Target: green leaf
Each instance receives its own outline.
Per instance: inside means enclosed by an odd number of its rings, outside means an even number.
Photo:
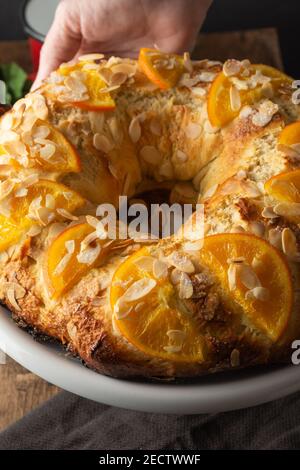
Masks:
[[[15,63],[11,63],[9,64],[4,64],[0,65],[0,79],[4,80],[6,84],[7,88],[7,104],[12,104],[16,101],[24,96],[24,89],[27,84],[27,75],[25,71],[19,66]]]

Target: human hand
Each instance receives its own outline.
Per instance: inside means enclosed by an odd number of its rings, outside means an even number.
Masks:
[[[165,52],[182,52],[190,50],[194,45],[198,31],[204,19],[212,0],[62,0],[57,9],[55,18],[41,51],[40,68],[33,88],[37,88],[41,82],[45,78],[62,63],[73,59],[82,54],[93,52],[99,52],[112,55],[135,57],[141,47],[151,47],[155,46]]]

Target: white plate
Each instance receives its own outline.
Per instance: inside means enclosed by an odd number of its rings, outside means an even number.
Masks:
[[[141,411],[183,414],[214,413],[247,407],[270,401],[300,390],[300,369],[296,366],[268,367],[219,374],[199,379],[195,382],[186,384],[148,383],[115,379],[98,374],[86,368],[78,361],[67,356],[61,348],[37,342],[27,333],[16,326],[5,308],[0,307],[0,348],[15,360],[23,366],[44,379],[68,391],[89,399],[106,404]]]

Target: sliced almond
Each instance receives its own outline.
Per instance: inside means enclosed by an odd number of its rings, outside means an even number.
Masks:
[[[237,265],[235,264],[230,264],[230,265],[227,271],[227,276],[229,288],[230,291],[232,291],[236,289],[236,283],[237,269]]]
[[[184,272],[182,272],[180,278],[179,284],[177,284],[178,291],[180,300],[181,299],[188,299],[192,297],[193,293],[193,285],[191,280],[188,275]]]
[[[47,161],[48,160],[55,154],[56,150],[56,148],[54,144],[48,144],[46,145],[40,149],[40,157],[45,160]]]
[[[230,98],[230,103],[231,109],[235,112],[239,111],[241,107],[241,101],[240,94],[236,87],[233,84],[230,88],[229,92]]]
[[[120,319],[118,320],[125,318],[132,312],[133,308],[133,306],[131,305],[129,305],[125,302],[124,302],[122,298],[118,300],[114,307],[114,313],[117,319]]]
[[[62,274],[71,260],[72,256],[72,253],[67,252],[59,262],[53,272],[54,277],[55,276],[58,276]]]
[[[264,226],[263,222],[257,221],[253,221],[249,223],[249,228],[252,233],[259,237],[264,237],[265,231],[265,224]]]
[[[289,228],[284,228],[281,234],[282,238],[282,245],[283,251],[287,256],[292,258],[293,257],[297,254],[298,250],[297,249],[297,242],[296,237],[293,231]]]
[[[252,267],[244,263],[242,264],[237,265],[237,275],[242,284],[248,289],[252,289],[261,285],[259,279],[257,275]]]
[[[96,133],[93,138],[93,144],[96,149],[101,151],[105,153],[109,153],[114,147],[113,143],[104,135],[103,135]]]
[[[73,221],[77,221],[78,219],[78,217],[72,214],[67,210],[63,208],[59,208],[55,210],[57,211],[56,212],[64,218]]]
[[[183,247],[184,251],[190,252],[199,251],[203,246],[203,240],[195,240],[193,241],[189,241],[184,243]]]
[[[246,292],[245,297],[247,299],[256,299],[262,301],[266,301],[269,299],[270,295],[270,293],[268,289],[261,286],[258,286]]]
[[[138,300],[144,297],[150,293],[154,288],[157,284],[155,280],[150,278],[143,278],[133,283],[125,292],[122,297],[122,301],[131,302]]]
[[[275,208],[268,206],[263,209],[261,213],[262,217],[270,219],[278,217],[278,213],[275,212]],[[300,208],[300,203],[299,206]]]
[[[155,259],[153,263],[153,273],[156,279],[166,279],[168,276],[168,263],[167,265],[164,261],[157,259]]]
[[[176,158],[180,163],[184,163],[186,162],[188,158],[186,154],[187,153],[185,153],[179,149],[176,152]]]
[[[193,263],[188,257],[177,252],[173,252],[168,258],[168,262],[173,266],[179,270],[186,273],[190,274],[195,272],[195,268]]]
[[[191,122],[186,126],[185,131],[185,133],[187,137],[193,140],[195,140],[200,137],[201,132],[201,128],[200,124],[196,124],[196,123]]]
[[[274,208],[274,211],[277,216],[299,216],[300,214],[300,203],[288,202],[290,203],[281,203],[277,204]]]
[[[194,72],[193,71],[193,65],[190,56],[189,52],[184,52],[183,57],[183,64],[186,70],[190,73]]]
[[[104,54],[100,53],[89,53],[91,54],[86,54],[79,56],[78,60],[81,61],[94,61],[103,59],[105,57]]]
[[[161,136],[162,134],[162,128],[160,122],[157,118],[152,118],[150,122],[150,130],[152,133],[153,134],[157,136]]]
[[[98,242],[95,246],[90,246],[85,249],[78,254],[76,258],[78,262],[83,264],[92,265],[97,259],[100,254],[101,250],[101,247]]]
[[[223,72],[226,77],[230,77],[236,75],[238,75],[241,70],[242,65],[240,61],[234,59],[230,59],[226,61],[223,66]]]
[[[132,119],[129,126],[129,135],[133,143],[137,143],[141,136],[141,128],[140,124],[139,119],[140,118],[136,117]]]
[[[159,164],[162,158],[161,154],[159,152],[156,147],[148,145],[145,145],[141,150],[141,156],[144,161],[150,164],[155,165]]]
[[[277,249],[282,250],[282,238],[281,233],[279,230],[275,229],[270,229],[268,233],[268,238],[270,243],[277,248]]]

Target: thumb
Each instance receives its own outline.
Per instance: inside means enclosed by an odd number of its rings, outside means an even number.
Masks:
[[[32,86],[32,90],[38,88],[43,80],[54,70],[58,68],[61,63],[69,61],[73,58],[80,47],[81,41],[81,36],[79,28],[77,33],[76,31],[77,21],[75,17],[73,22],[70,13],[70,6],[68,13],[66,4],[63,2],[58,5],[53,23],[49,31],[41,50],[39,70],[35,81]]]

